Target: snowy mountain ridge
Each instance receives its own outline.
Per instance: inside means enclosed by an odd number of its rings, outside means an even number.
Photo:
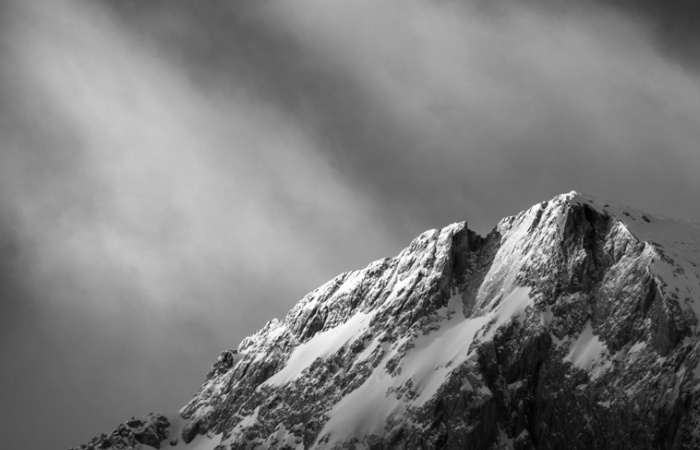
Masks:
[[[459,223],[423,233],[396,257],[375,261],[365,268],[340,275],[305,296],[282,320],[272,320],[233,350],[225,351],[209,372],[201,389],[179,414],[132,419],[110,435],[102,436],[79,448],[176,448],[222,450],[252,448],[697,448],[700,444],[699,368],[700,264],[700,223],[664,218],[571,191],[503,220],[484,238]]]

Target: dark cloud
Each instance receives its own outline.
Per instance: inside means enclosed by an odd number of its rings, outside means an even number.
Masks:
[[[489,211],[473,225],[486,232],[495,218],[519,206],[517,201],[491,212],[487,192],[498,198],[510,190],[526,192],[531,201],[572,187],[621,194],[620,187],[635,186],[620,200],[638,201],[659,191],[641,187],[637,179],[649,177],[656,170],[652,155],[661,148],[678,156],[676,188],[689,187],[688,154],[692,142],[693,112],[683,102],[673,105],[675,95],[695,89],[693,77],[659,60],[670,56],[656,51],[663,40],[685,41],[689,50],[694,38],[692,32],[663,33],[664,27],[681,31],[694,16],[686,3],[633,2],[558,4],[539,0],[524,7],[502,2],[451,2],[342,6],[312,4],[313,15],[295,6],[287,7],[261,2],[254,6],[220,3],[208,10],[182,1],[174,8],[128,4],[117,11],[129,26],[157,41],[165,53],[180,61],[196,82],[216,92],[244,86],[282,111],[312,135],[346,183],[380,201],[382,219],[407,228],[400,235],[409,236],[437,221],[441,223]],[[614,165],[600,163],[608,159],[622,160],[631,169],[621,173]],[[513,184],[515,171],[522,171],[522,185]],[[661,199],[649,204],[657,210],[667,203]],[[441,31],[427,34],[427,26]]]
[[[700,51],[700,4],[693,0],[671,0],[667,1],[645,0],[591,0],[562,2],[554,0],[532,0],[528,2],[545,14],[551,13],[569,15],[582,13],[595,8],[604,14],[612,12],[623,15],[627,18],[643,25],[653,35],[653,44],[662,55],[675,63],[680,63],[683,67],[698,72],[698,55]]]

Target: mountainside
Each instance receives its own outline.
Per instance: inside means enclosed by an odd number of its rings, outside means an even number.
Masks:
[[[109,435],[101,435],[79,449],[170,448],[221,450],[257,448],[340,448],[591,449],[700,448],[700,336],[697,329],[700,308],[700,223],[663,218],[571,191],[503,220],[484,238],[459,223],[423,233],[396,257],[375,261],[363,269],[342,274],[305,296],[282,320],[272,320],[233,350],[225,351],[211,368],[201,389],[179,413],[132,419]]]

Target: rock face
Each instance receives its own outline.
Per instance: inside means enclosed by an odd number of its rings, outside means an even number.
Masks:
[[[360,270],[342,274],[304,297],[283,320],[273,320],[233,350],[225,351],[211,369],[199,393],[177,414],[170,417],[168,436],[158,431],[152,441],[134,438],[124,447],[100,438],[80,448],[189,448],[226,450],[259,448],[484,449],[700,449],[700,337],[698,330],[700,299],[700,224],[659,217],[571,192],[502,220],[487,237],[480,237],[461,223],[423,233],[395,258],[379,260]]]
[[[140,419],[132,418],[125,423],[121,425],[109,435],[103,434],[98,437],[93,438],[87,445],[82,445],[80,449],[133,449],[142,447],[160,449],[162,444],[167,441],[170,433],[170,423],[168,419],[162,415],[149,414]]]

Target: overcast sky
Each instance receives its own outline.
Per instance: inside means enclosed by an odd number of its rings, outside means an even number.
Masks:
[[[0,0],[0,404],[3,447],[28,450],[64,448],[79,444],[134,415],[179,409],[195,392],[218,354],[290,309],[303,295],[337,274],[397,253],[422,231],[465,219],[471,228],[485,235],[500,218],[572,189],[665,215],[700,220],[700,85],[698,33],[700,13],[692,1],[416,0],[290,1],[88,0]]]

